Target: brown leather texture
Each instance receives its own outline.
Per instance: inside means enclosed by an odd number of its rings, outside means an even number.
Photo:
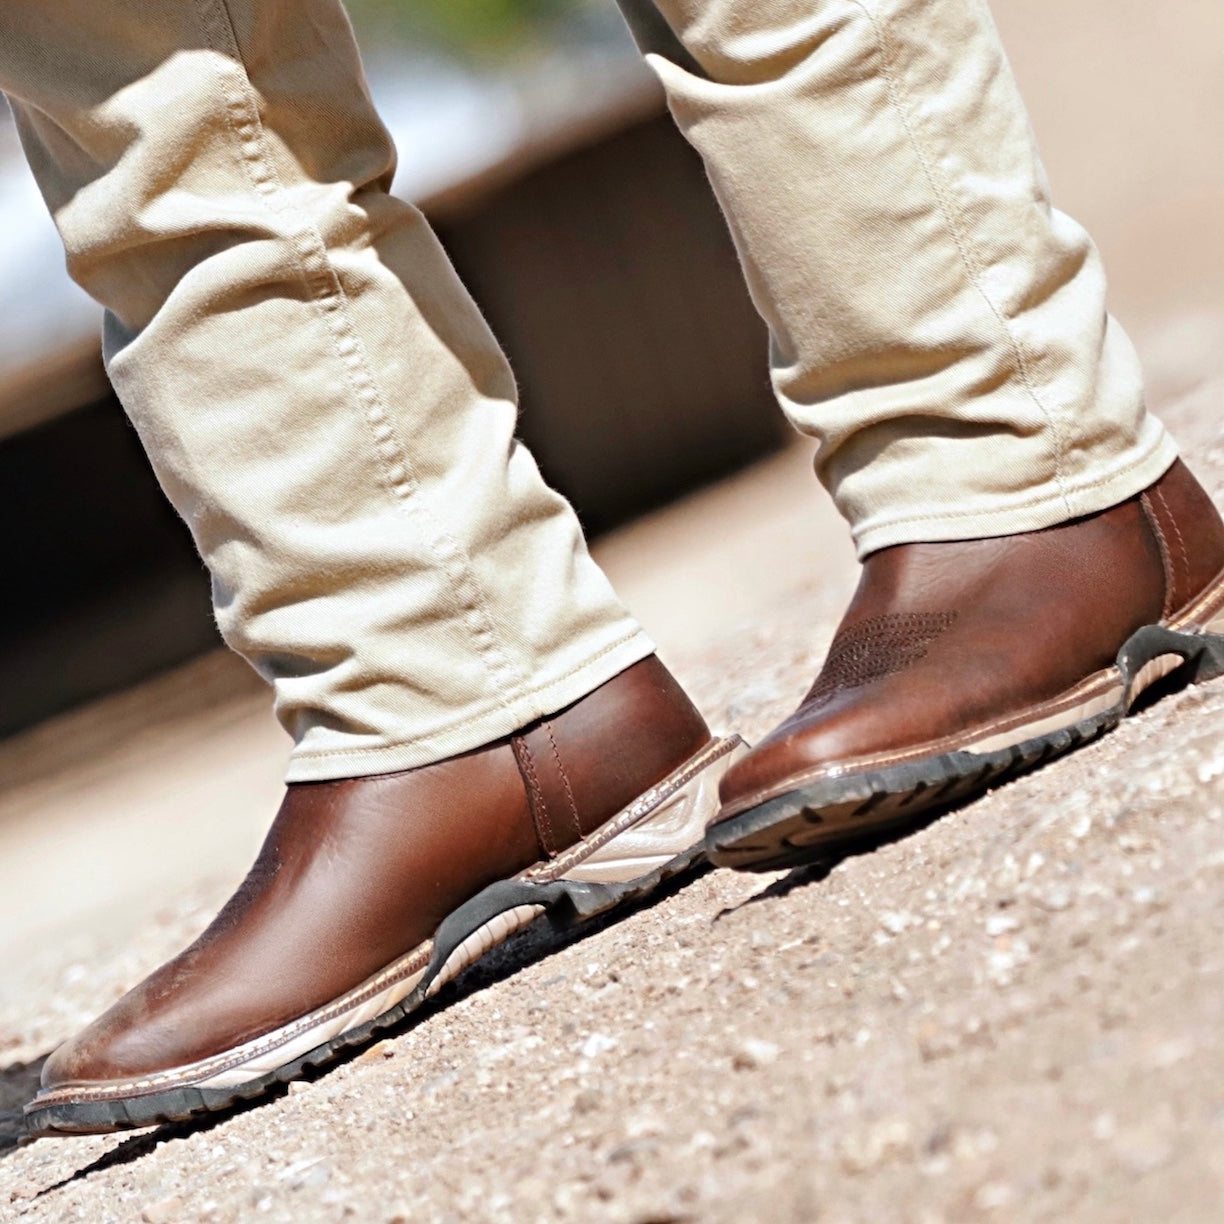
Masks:
[[[1185,465],[1179,459],[1164,477],[1141,495],[1141,501],[1161,551],[1166,581],[1165,617],[1169,617],[1188,604],[1224,569],[1224,523],[1211,500]]]
[[[43,1087],[121,1080],[193,1062],[268,1032],[335,999],[430,937],[447,914],[490,883],[510,877],[574,843],[697,753],[711,738],[701,716],[662,664],[653,656],[627,670],[576,704],[524,730],[517,736],[538,766],[539,806],[550,814],[549,848],[541,846],[517,752],[508,740],[412,772],[290,786],[252,871],[207,930],[191,947],[151,975],[45,1063]]]
[[[866,559],[857,591],[832,643],[824,667],[797,711],[726,772],[720,789],[722,820],[785,792],[819,769],[871,759],[872,767],[936,741],[977,734],[1061,694],[1114,663],[1118,650],[1135,630],[1161,621],[1193,599],[1224,569],[1224,523],[1207,495],[1180,461],[1143,494],[1102,513],[1032,533],[970,541],[908,544],[882,550]]]

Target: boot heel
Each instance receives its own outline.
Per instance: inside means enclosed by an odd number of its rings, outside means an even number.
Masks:
[[[718,788],[722,777],[731,764],[747,752],[747,746],[737,735],[727,739],[717,740],[590,837],[557,860],[561,866],[556,878],[577,883],[622,884],[647,876],[703,844],[706,826],[719,808]]]
[[[641,795],[635,802],[557,858],[526,871],[517,878],[493,884],[448,917],[435,935],[432,964],[425,975],[428,998],[481,956],[546,913],[553,926],[562,930],[650,893],[664,881],[694,866],[704,857],[705,826],[718,808],[718,784],[728,767],[748,750],[740,736],[713,741],[678,769]]]
[[[1176,631],[1204,634],[1224,635],[1224,572],[1222,572],[1201,591],[1199,595],[1165,622],[1167,627]]]

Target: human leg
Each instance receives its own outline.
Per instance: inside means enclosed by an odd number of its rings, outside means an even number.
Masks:
[[[647,889],[693,861],[734,741],[716,741],[589,558],[573,511],[542,482],[531,458],[514,440],[514,388],[505,361],[418,212],[387,194],[394,152],[369,103],[345,16],[333,0],[199,0],[157,7],[124,2],[55,8],[20,0],[0,12],[0,84],[12,98],[29,158],[63,237],[72,274],[107,307],[105,346],[109,372],[170,497],[189,525],[212,575],[218,620],[228,641],[273,683],[280,718],[295,739],[285,800],[254,870],[201,939],[48,1060],[41,1093],[26,1114],[34,1134],[108,1130],[218,1107],[300,1073],[411,1009],[482,952],[546,908],[580,918]]]
[[[167,492],[189,526],[212,576],[218,622],[228,642],[273,684],[279,717],[296,741],[287,777],[301,781],[407,768],[473,748],[580,697],[652,650],[589,558],[573,511],[541,481],[530,454],[514,442],[515,392],[508,365],[418,210],[387,194],[395,152],[370,104],[345,16],[332,0],[307,5],[196,0],[179,6],[82,5],[72,21],[36,2],[9,4],[1,17],[0,83],[11,97],[32,166],[63,237],[71,274],[107,307],[105,347],[109,373]]]
[[[816,469],[847,519],[865,562],[862,584],[821,673],[798,711],[727,775],[720,823],[710,833],[716,862],[772,866],[823,851],[843,838],[903,823],[1087,738],[1116,721],[1158,670],[1182,663],[1200,677],[1218,669],[1223,541],[1214,507],[1175,458],[1171,439],[1144,408],[1140,372],[1127,339],[1107,313],[1101,261],[1083,229],[1053,209],[1022,104],[983,0],[774,0],[747,6],[727,0],[657,0],[664,23],[623,0],[682,129],[703,155],[736,240],[754,299],[771,327],[774,385],[791,422],[821,442]],[[1187,632],[1174,642],[1145,630],[1156,625]]]

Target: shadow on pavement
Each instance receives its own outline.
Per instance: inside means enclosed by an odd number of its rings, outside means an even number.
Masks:
[[[529,965],[543,962],[569,946],[582,942],[637,913],[648,911],[715,869],[704,863],[665,882],[646,897],[621,905],[601,915],[571,925],[557,926],[544,915],[516,936],[488,953],[440,991],[436,997],[387,1032],[388,1037],[398,1036],[412,1029],[436,1013],[484,989],[510,978]]]
[[[29,1062],[11,1064],[0,1069],[0,1159],[4,1159],[25,1141],[26,1133],[22,1108],[33,1096],[37,1090],[42,1069],[48,1055],[44,1055]]]
[[[718,922],[752,905],[779,899],[800,888],[821,883],[840,865],[848,860],[869,854],[884,846],[899,842],[920,833],[944,816],[969,806],[984,796],[976,795],[922,813],[903,828],[885,830],[850,841],[844,841],[822,853],[818,848],[811,851],[807,861],[798,863],[783,876],[735,906],[726,907],[715,916],[714,922]]]
[[[157,1148],[170,1141],[209,1131],[237,1116],[287,1095],[287,1086],[282,1084],[257,1101],[244,1102],[225,1110],[202,1115],[189,1121],[166,1124],[133,1135],[77,1171],[38,1192],[35,1199],[42,1199],[73,1184],[83,1182],[91,1176],[119,1166],[131,1164],[153,1153]],[[42,1140],[46,1142],[60,1143],[71,1142],[71,1137]]]

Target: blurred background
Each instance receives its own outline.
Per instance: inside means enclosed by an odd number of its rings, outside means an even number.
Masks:
[[[833,615],[854,577],[844,531],[810,478],[808,448],[790,437],[768,394],[764,332],[742,288],[735,257],[698,160],[678,136],[611,0],[352,0],[375,99],[401,150],[395,191],[422,205],[509,354],[523,390],[521,430],[551,481],[573,500],[614,580],[680,673],[705,643],[761,623],[796,584],[819,585]],[[57,240],[21,160],[7,112],[0,119],[0,575],[0,962],[30,937],[141,898],[173,895],[180,877],[241,870],[276,804],[287,745],[270,719],[265,695],[244,665],[218,650],[204,575],[184,529],[164,502],[100,368],[97,309],[66,280]],[[1178,0],[1158,8],[1131,0],[998,0],[994,7],[1035,120],[1059,205],[1089,225],[1112,273],[1113,305],[1144,356],[1156,407],[1211,389],[1224,364],[1224,12],[1216,0]],[[143,847],[118,863],[112,846]]]

